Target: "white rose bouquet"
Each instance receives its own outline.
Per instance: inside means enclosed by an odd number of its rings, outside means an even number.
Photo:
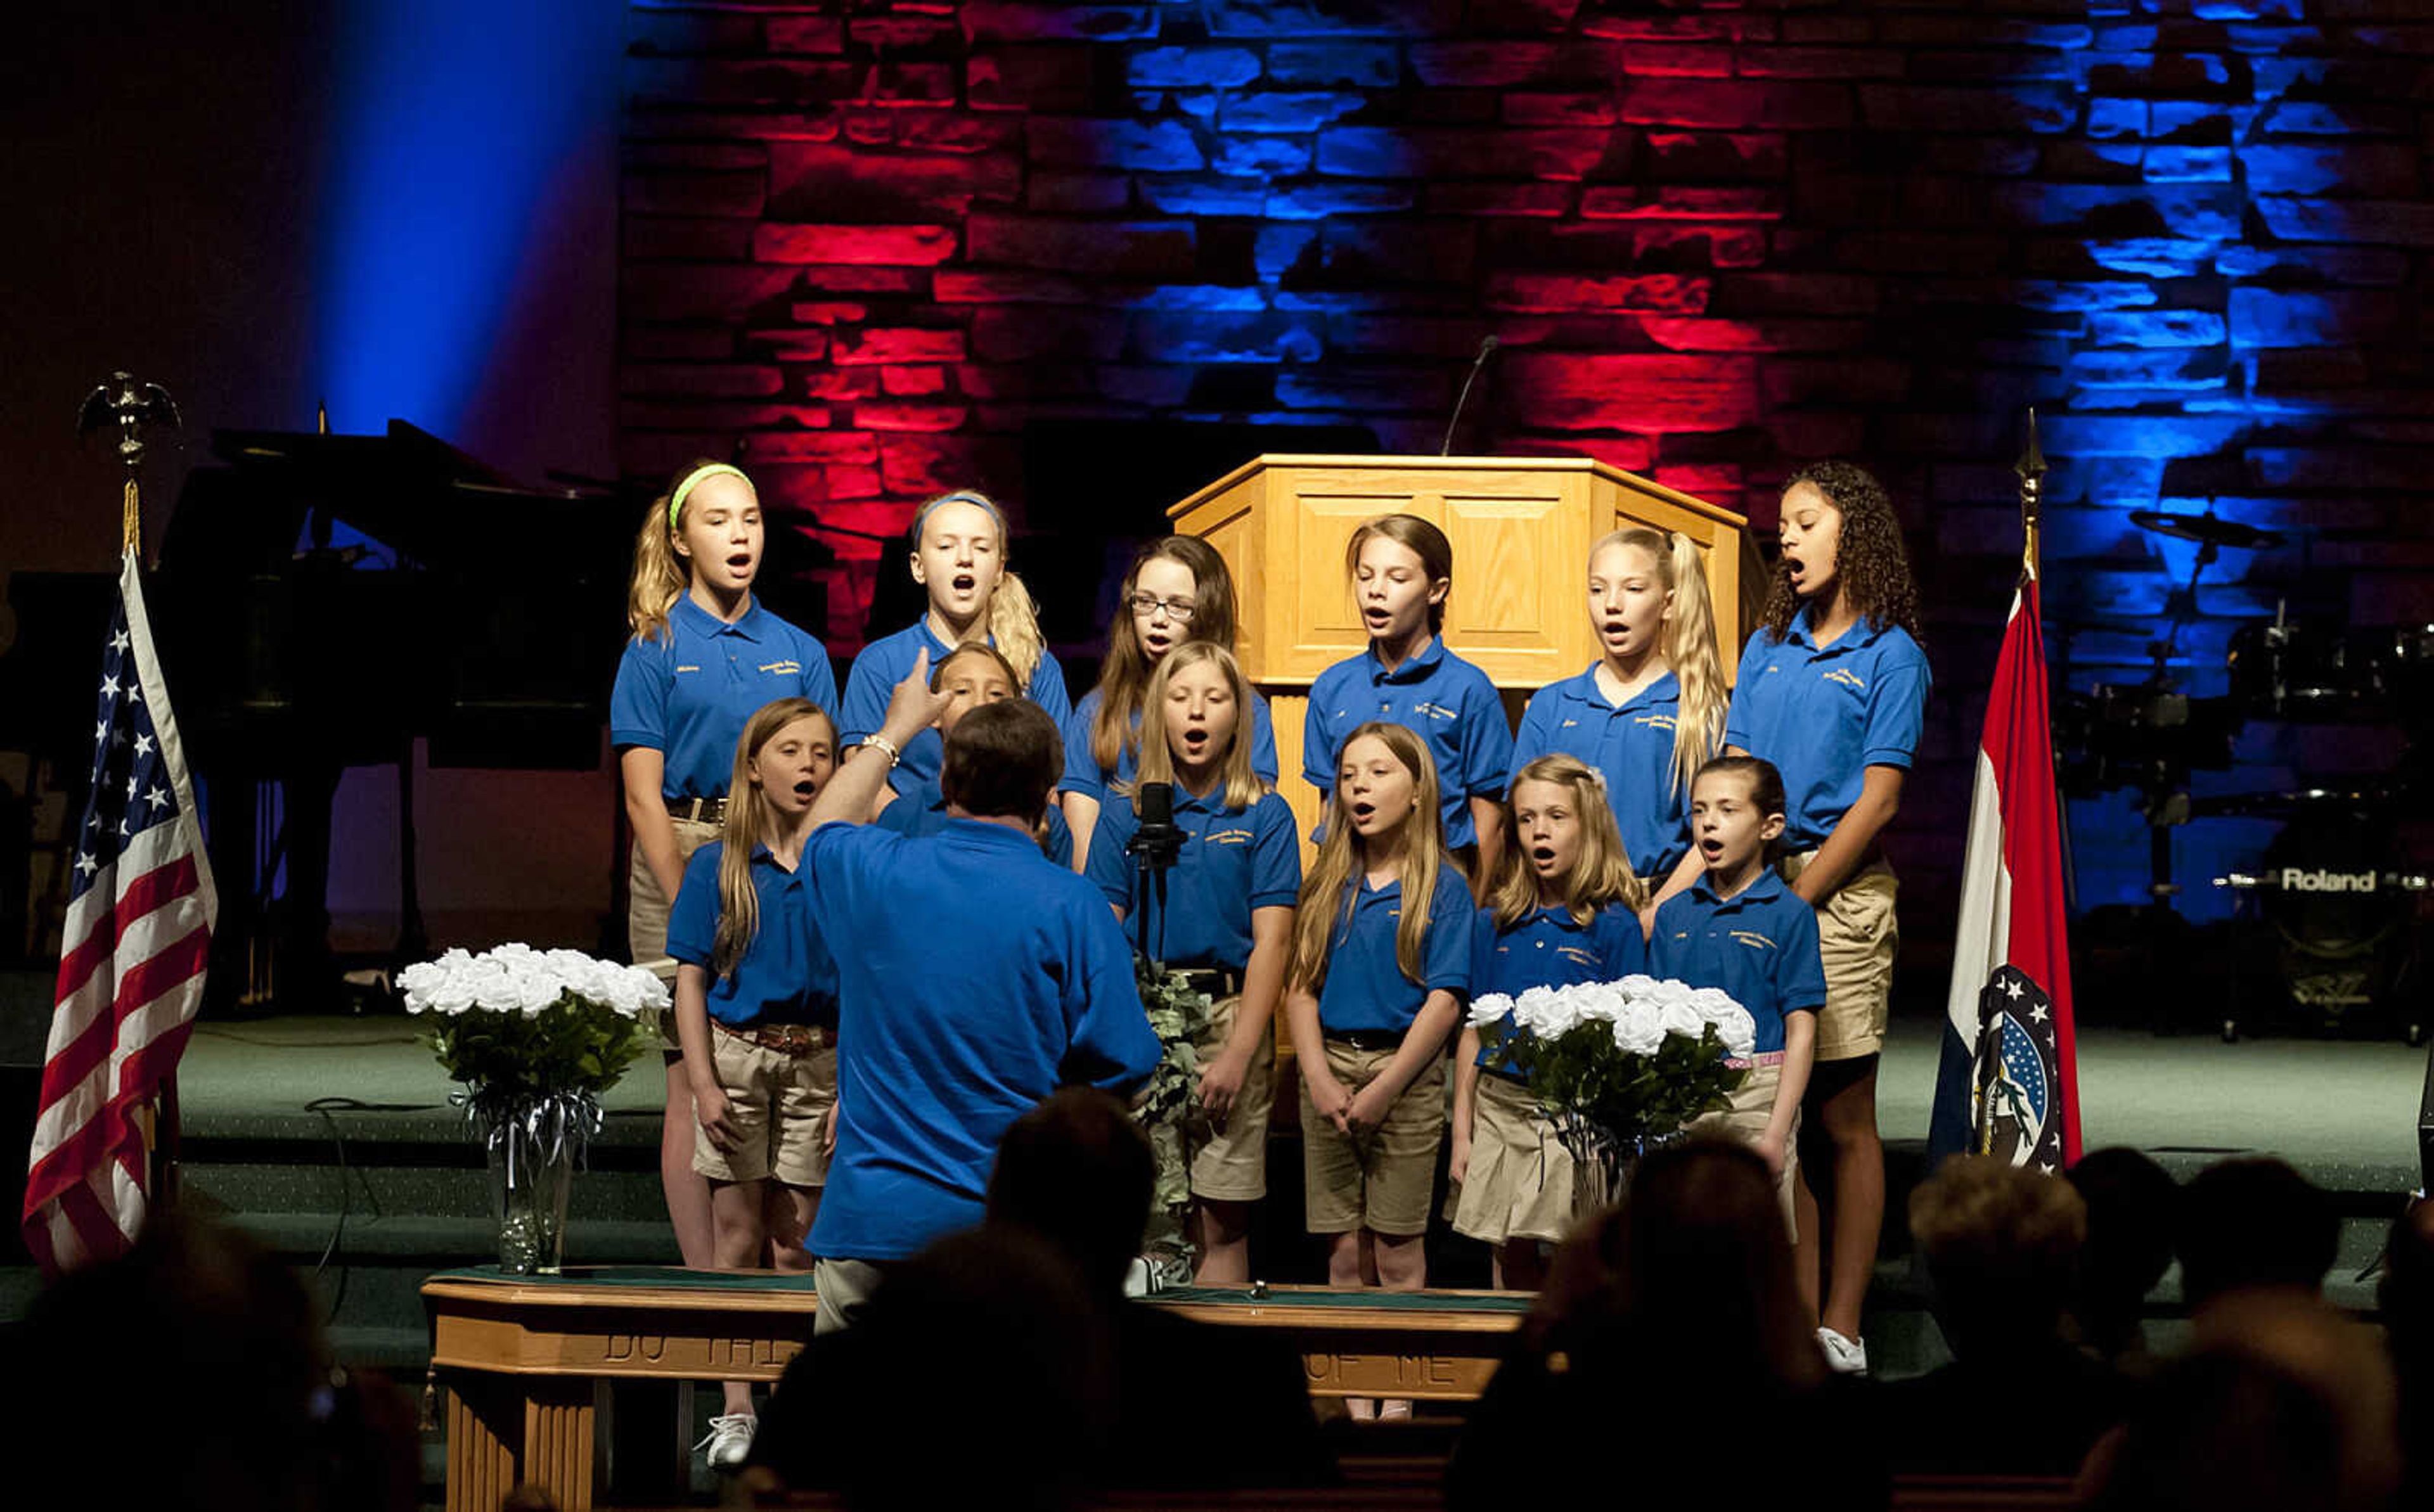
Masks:
[[[1604,1171],[1611,1191],[1622,1162],[1654,1142],[1667,1139],[1705,1113],[1723,1108],[1745,1074],[1727,1061],[1753,1053],[1756,1023],[1727,993],[1635,974],[1611,982],[1533,988],[1516,996],[1486,994],[1473,1000],[1468,1020],[1485,1045],[1501,1050],[1516,1068],[1576,1160]]]
[[[490,1156],[504,1269],[517,1272],[556,1271],[563,1243],[567,1174],[603,1121],[598,1099],[651,1044],[670,995],[648,970],[608,963],[571,949],[542,951],[512,943],[477,955],[457,948],[401,972],[398,980],[409,1013],[429,1016],[432,1046],[444,1068],[463,1088],[450,1099],[462,1107]]]
[[[541,950],[511,943],[477,955],[453,948],[437,960],[407,967],[398,977],[408,1012],[430,1017],[433,1048],[451,1077],[466,1085],[465,1098],[478,1114],[486,1106],[572,1095],[593,1098],[608,1089],[645,1048],[669,998],[666,988],[646,969],[611,964],[573,950]]]

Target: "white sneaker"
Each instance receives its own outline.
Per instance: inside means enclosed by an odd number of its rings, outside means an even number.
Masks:
[[[1868,1364],[1864,1342],[1853,1339],[1830,1328],[1821,1327],[1817,1330],[1817,1337],[1829,1370],[1837,1374],[1863,1376],[1868,1375]]]
[[[696,1451],[706,1448],[708,1464],[713,1470],[731,1470],[741,1468],[747,1457],[757,1426],[757,1417],[747,1414],[713,1416],[710,1420],[710,1434],[695,1447]]]

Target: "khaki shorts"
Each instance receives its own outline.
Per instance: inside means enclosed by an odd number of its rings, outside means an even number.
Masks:
[[[739,1182],[774,1179],[792,1187],[814,1188],[823,1186],[829,1161],[823,1146],[829,1119],[837,1101],[837,1054],[833,1045],[801,1057],[759,1045],[712,1022],[711,1038],[716,1075],[728,1101],[728,1121],[739,1136],[734,1149],[720,1151],[696,1120],[693,1169],[715,1182]]]
[[[1301,1096],[1307,1228],[1312,1233],[1338,1233],[1364,1228],[1382,1235],[1403,1237],[1424,1233],[1428,1226],[1435,1163],[1446,1122],[1445,1056],[1437,1054],[1392,1104],[1382,1124],[1358,1142],[1344,1136],[1316,1110],[1304,1081]],[[1387,1048],[1368,1049],[1331,1037],[1325,1042],[1326,1062],[1345,1088],[1357,1094],[1388,1067],[1397,1051]]]
[[[1453,1228],[1463,1235],[1493,1244],[1523,1240],[1560,1242],[1568,1235],[1576,1216],[1575,1166],[1571,1156],[1526,1087],[1515,1079],[1482,1070],[1475,1084],[1470,1152],[1466,1174],[1449,1205]]]
[[[1899,934],[1895,914],[1896,878],[1881,857],[1853,875],[1817,909],[1822,962],[1827,993],[1826,1006],[1819,1015],[1815,1061],[1824,1062],[1854,1059],[1880,1053],[1888,1025],[1890,992]],[[1786,858],[1782,869],[1786,881],[1794,878],[1815,856],[1811,852]]]
[[[1196,1197],[1224,1201],[1255,1201],[1265,1197],[1266,1149],[1275,1093],[1276,1058],[1272,1017],[1253,1053],[1225,1127],[1191,1148],[1191,1189]],[[1204,1062],[1221,1053],[1234,1028],[1241,1004],[1240,995],[1222,998],[1212,1006],[1208,1028],[1198,1045]]]
[[[883,1267],[862,1260],[819,1258],[814,1264],[814,1285],[817,1304],[814,1331],[815,1336],[836,1333],[854,1323],[883,1279]]]
[[[639,844],[634,844],[629,854],[628,904],[629,958],[632,963],[649,969],[664,982],[673,984],[677,965],[666,953],[666,930],[673,899],[662,893]],[[688,860],[696,850],[721,835],[720,824],[671,817],[680,861]],[[660,1028],[663,1051],[680,1056],[672,1007],[662,1013]]]
[[[1739,1088],[1731,1094],[1729,1108],[1695,1118],[1684,1130],[1689,1135],[1727,1137],[1755,1147],[1762,1138],[1771,1120],[1781,1083],[1780,1064],[1751,1066]],[[1784,1164],[1776,1181],[1778,1201],[1789,1233],[1797,1241],[1793,1198],[1801,1113],[1795,1107],[1787,1133]]]

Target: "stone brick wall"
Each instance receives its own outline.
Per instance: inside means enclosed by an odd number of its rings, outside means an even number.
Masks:
[[[2434,125],[2434,18],[2409,0],[1874,0],[1688,7],[1570,0],[1319,0],[1106,5],[877,0],[849,5],[634,4],[630,23],[622,260],[622,462],[653,473],[746,434],[765,493],[794,516],[883,534],[928,490],[974,483],[1024,504],[1020,436],[1037,419],[1357,422],[1391,450],[1434,450],[1463,365],[1483,334],[1502,340],[1475,448],[1590,453],[1773,520],[1774,482],[1798,459],[1846,453],[1879,468],[1903,504],[1928,600],[1940,693],[1899,847],[1924,910],[1950,890],[1971,746],[2017,545],[2011,474],[2023,405],[2037,403],[2054,461],[2048,590],[2058,615],[2152,622],[2193,552],[2131,528],[2130,508],[2198,510],[2303,531],[2284,552],[2229,554],[2201,590],[2183,672],[2212,693],[2229,627],[2274,604],[2376,621],[2429,617],[2434,560],[2418,485],[2434,455],[2434,384],[2423,346],[2434,215],[2423,158]],[[2227,787],[2271,786],[2330,761],[2385,759],[2354,738],[2253,725]],[[2082,878],[2097,902],[2135,892],[2144,838],[2116,799],[2080,810]],[[2070,680],[2138,675],[2146,634],[2100,627],[2070,638]],[[831,637],[857,641],[877,547],[848,539],[831,591]],[[2260,836],[2190,830],[2183,866],[2201,873]]]

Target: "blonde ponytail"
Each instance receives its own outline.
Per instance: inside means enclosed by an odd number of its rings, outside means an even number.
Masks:
[[[1663,637],[1665,656],[1681,688],[1675,731],[1671,792],[1688,793],[1700,767],[1722,749],[1730,696],[1722,671],[1713,607],[1700,547],[1684,533],[1670,532],[1670,551],[1660,555],[1673,595],[1672,611]]]
[[[1010,570],[1003,570],[992,594],[988,617],[988,632],[995,644],[1018,674],[1018,691],[1027,694],[1032,677],[1041,664],[1047,647],[1037,620],[1036,603],[1020,578]]]
[[[663,638],[672,608],[689,587],[689,573],[675,550],[674,534],[667,518],[667,495],[654,501],[638,535],[626,614],[635,639]]]

